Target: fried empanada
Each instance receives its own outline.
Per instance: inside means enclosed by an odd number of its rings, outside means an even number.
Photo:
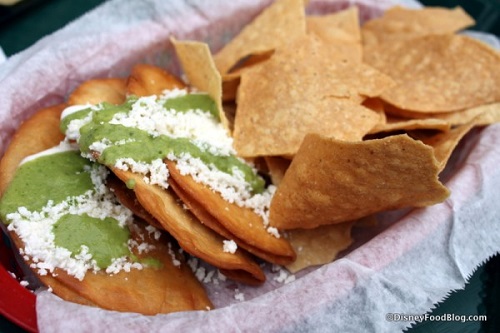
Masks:
[[[132,269],[128,272],[122,270],[116,274],[106,274],[102,270],[95,273],[87,273],[81,281],[60,269],[56,268],[54,274],[36,271],[41,281],[52,288],[54,293],[67,300],[89,305],[95,305],[111,310],[136,312],[146,314],[165,313],[184,310],[200,310],[213,307],[203,287],[188,267],[172,257],[172,253],[162,241],[150,238],[151,242],[155,248],[146,254],[137,251],[133,254],[139,259],[144,256],[155,261],[156,265],[146,265],[141,269]],[[64,106],[54,106],[40,111],[20,126],[0,164],[0,169],[2,189],[2,196],[4,196],[14,176],[16,168],[25,157],[44,150],[57,144],[61,138],[58,118]],[[131,234],[137,241],[149,236],[140,222],[134,222]],[[24,248],[23,241],[14,231],[10,231],[19,249]]]

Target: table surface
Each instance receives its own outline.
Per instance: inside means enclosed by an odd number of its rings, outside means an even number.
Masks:
[[[483,323],[475,322],[462,323],[458,322],[424,322],[414,326],[405,332],[411,333],[458,332],[482,332],[487,333],[500,332],[500,307],[498,303],[500,296],[500,255],[497,255],[480,267],[470,278],[466,287],[462,290],[453,292],[429,313],[433,315],[452,314],[481,315],[486,314],[489,320]],[[44,36],[49,34],[75,19],[84,13],[96,7],[106,0],[78,0],[74,1],[60,0],[21,0],[16,7],[0,7],[0,45],[7,56],[17,53],[28,47]],[[498,36],[500,32],[500,0],[428,0],[420,2],[426,5],[434,6],[438,5],[450,7],[460,5],[479,22],[472,29],[489,32]],[[23,330],[7,320],[0,317],[0,332],[23,332]]]

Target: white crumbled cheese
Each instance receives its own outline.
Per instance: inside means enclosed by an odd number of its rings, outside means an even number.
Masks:
[[[137,162],[130,158],[123,158],[116,161],[115,168],[126,171],[131,170],[132,172],[141,174],[145,175],[143,179],[147,184],[151,184],[158,185],[163,188],[167,189],[169,186],[168,182],[169,172],[167,167],[163,160],[159,159],[153,160],[151,163]]]
[[[172,264],[176,267],[180,267],[181,265],[181,263],[177,258],[175,254],[175,253],[172,248],[172,245],[169,241],[168,246],[168,252],[171,257],[172,261]]]
[[[128,261],[127,258],[121,257],[123,258],[118,258],[113,260],[113,261],[106,269],[106,273],[109,274],[116,274],[120,272],[121,271],[130,272],[132,268],[133,269],[143,270],[143,266],[141,263]]]
[[[214,285],[219,285],[220,282],[226,281],[227,278],[217,269],[210,266],[204,267],[200,265],[200,260],[194,257],[192,257],[187,260],[187,263],[191,270],[195,275],[198,281],[206,284],[211,283]]]
[[[203,267],[198,267],[195,272],[195,275],[197,279],[201,282],[204,280],[206,273],[206,269]]]
[[[212,281],[212,279],[215,273],[215,270],[211,270],[207,272],[202,282],[206,284],[207,283],[213,282]]]
[[[223,240],[223,252],[232,253],[233,255],[236,251],[238,247],[236,243],[232,240]]]
[[[202,110],[193,110],[181,112],[171,109],[166,109],[163,105],[168,98],[177,97],[175,93],[171,95],[166,91],[160,98],[154,95],[139,98],[136,102],[132,104],[132,109],[127,113],[117,113],[110,122],[112,124],[119,124],[124,126],[137,128],[145,131],[154,136],[165,135],[175,138],[188,138],[201,148],[209,148],[212,153],[219,155],[228,155],[235,152],[232,146],[233,139],[228,135],[222,124],[209,113]]]
[[[8,229],[15,232],[22,240],[25,246],[21,254],[24,258],[32,260],[31,267],[37,270],[40,275],[45,275],[53,272],[57,266],[81,281],[88,270],[96,271],[100,270],[86,246],[82,246],[79,253],[72,253],[66,249],[55,245],[54,240],[53,225],[65,214],[81,215],[86,214],[94,218],[102,219],[110,217],[118,221],[120,226],[125,227],[131,224],[133,216],[131,211],[118,203],[114,195],[104,184],[104,180],[108,172],[104,166],[97,165],[86,169],[95,187],[95,191],[89,191],[77,197],[69,197],[61,203],[55,204],[51,201],[38,212],[32,212],[24,207],[19,207],[17,211],[6,216],[9,222]],[[139,268],[140,264],[127,262],[125,258],[119,258],[107,269],[116,272],[123,269]]]
[[[161,231],[156,228],[155,227],[151,225],[147,225],[145,228],[145,229],[150,237],[152,236],[154,240],[159,240],[161,236]],[[171,248],[171,244],[169,242],[169,248]]]
[[[132,103],[130,111],[115,113],[110,123],[139,129],[145,131],[153,136],[165,135],[174,138],[184,138],[188,139],[202,150],[217,156],[228,156],[237,153],[233,147],[233,140],[221,123],[209,113],[201,110],[178,111],[165,108],[164,104],[168,99],[186,95],[189,91],[186,89],[165,90],[160,96],[149,96],[141,97]],[[184,175],[190,175],[195,181],[206,185],[219,194],[227,201],[242,207],[251,209],[262,218],[264,226],[268,226],[269,205],[276,190],[275,186],[269,186],[263,193],[253,194],[249,184],[245,180],[244,173],[235,167],[231,174],[221,171],[212,165],[207,165],[199,159],[183,152],[179,157],[172,154],[167,155],[168,159],[176,162],[178,170]],[[149,184],[155,184],[168,189],[168,170],[164,162],[160,158],[150,163],[145,163],[126,158],[117,160],[115,167],[122,170],[130,170],[135,173],[144,175],[144,181]],[[94,143],[90,146],[90,150],[100,153],[110,145],[109,139]],[[69,124],[72,129],[86,123],[87,120],[78,121],[74,120]],[[279,237],[279,233],[274,229],[267,230],[274,236]],[[102,106],[97,106],[93,109],[97,112]],[[128,142],[124,141],[112,144],[120,144]],[[92,155],[86,156],[92,160]]]
[[[80,128],[88,123],[92,120],[92,115],[90,112],[87,116],[81,119],[75,119],[70,122],[65,132],[66,139],[72,141],[78,141],[80,137]],[[75,105],[67,107],[61,114],[61,120],[67,116],[78,111],[90,108],[90,109],[95,111],[102,109],[101,105],[93,105],[87,104],[85,105]]]
[[[133,239],[129,239],[128,242],[129,249],[130,248],[136,248],[139,254],[147,253],[155,249],[155,246],[146,242],[142,242],[140,243]]]
[[[280,235],[278,229],[274,227],[268,227],[267,230],[267,232],[276,237],[276,238],[280,238]]]
[[[279,274],[272,279],[277,282],[286,284],[295,281],[296,278],[295,275],[289,273],[286,269],[281,266],[277,265],[273,265],[272,268],[272,272],[278,273]]]
[[[190,268],[192,272],[195,272],[198,267],[198,259],[196,258],[190,258],[187,263]]]
[[[29,282],[24,280],[22,280],[19,282],[21,286],[26,287],[29,285]]]
[[[180,97],[184,96],[188,94],[188,90],[187,89],[173,88],[175,89],[168,90],[164,90],[160,96],[161,101],[162,100],[166,100],[172,98]]]
[[[170,154],[166,158],[177,162],[177,168],[182,175],[190,175],[197,182],[205,184],[218,193],[227,201],[242,207],[253,209],[255,213],[261,217],[265,226],[269,224],[269,209],[271,200],[276,190],[275,185],[270,185],[261,194],[252,194],[251,189],[245,180],[243,173],[236,169],[232,175],[219,170],[216,167],[207,165],[198,158],[193,158],[188,154],[184,154],[177,156]]]
[[[240,292],[238,288],[237,289],[236,287],[235,292],[234,298],[239,301],[245,301],[245,297],[244,293]]]

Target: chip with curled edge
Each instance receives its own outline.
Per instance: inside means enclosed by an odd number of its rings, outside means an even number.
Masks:
[[[364,61],[394,79],[396,84],[383,93],[381,97],[384,101],[401,109],[424,113],[439,113],[456,111],[489,103],[500,102],[500,54],[494,49],[479,41],[464,35],[441,34],[394,41],[365,49]]]
[[[270,5],[251,22],[243,28],[244,29],[219,51],[214,56],[214,60],[217,67],[221,74],[225,74],[239,61],[245,57],[254,54],[258,54],[272,50],[285,43],[291,38],[298,36],[304,35],[306,30],[304,3],[302,0],[279,0]]]
[[[452,34],[475,24],[474,19],[464,11],[460,6],[452,9],[441,7],[428,7],[416,9],[395,6],[386,10],[381,17],[367,21],[362,27],[363,42],[365,46],[370,46],[383,43],[388,43],[403,39],[408,39],[435,34]]]

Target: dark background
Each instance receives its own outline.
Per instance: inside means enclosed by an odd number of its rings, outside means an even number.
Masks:
[[[465,289],[453,292],[429,313],[433,315],[448,314],[463,315],[488,315],[488,321],[483,323],[475,322],[464,323],[458,322],[426,322],[416,325],[406,332],[411,333],[461,332],[466,333],[480,332],[487,333],[500,332],[500,308],[498,300],[500,300],[500,256],[497,255],[481,266],[477,270],[470,278]],[[0,45],[7,56],[17,53],[34,43],[42,37],[58,29],[77,18],[85,12],[94,8],[106,0],[22,0],[17,5],[8,7],[0,6]],[[477,24],[471,30],[490,32],[498,36],[500,32],[500,0],[423,0],[423,5],[453,7],[459,5],[476,19]],[[0,332],[24,332],[7,320],[0,317]]]

